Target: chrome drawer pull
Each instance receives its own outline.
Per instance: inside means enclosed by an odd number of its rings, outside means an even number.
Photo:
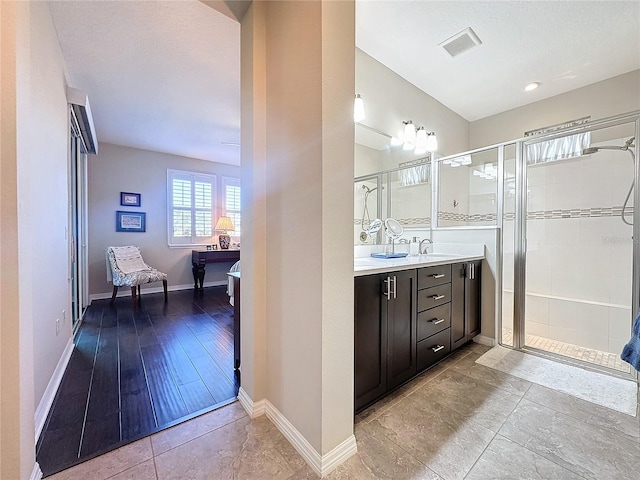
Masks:
[[[434,300],[439,300],[445,298],[445,295],[434,295],[430,297]]]
[[[440,346],[432,347],[433,352],[436,353],[440,351],[446,347],[443,345],[438,345]]]
[[[431,275],[432,278],[437,279],[445,277],[445,274],[435,274]]]
[[[437,325],[441,323],[445,322],[445,319],[433,319],[429,321],[435,325]]]

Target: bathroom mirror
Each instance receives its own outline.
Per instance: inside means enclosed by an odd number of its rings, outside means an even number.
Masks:
[[[402,146],[392,142],[392,136],[363,124],[356,123],[355,127],[354,198],[354,245],[369,245],[386,243],[385,234],[380,230],[376,233],[369,234],[369,229],[376,218],[393,217],[406,231],[411,230],[411,235],[424,236],[424,231],[431,228],[431,162],[427,153],[417,154],[412,150],[403,150]]]

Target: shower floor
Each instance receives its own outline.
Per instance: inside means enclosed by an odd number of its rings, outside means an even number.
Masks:
[[[592,364],[606,367],[618,371],[628,373],[630,372],[630,366],[619,358],[619,355],[579,346],[529,334],[527,334],[525,341],[526,346],[584,361]],[[512,330],[503,328],[502,335],[502,340],[505,345],[513,345],[513,334]]]

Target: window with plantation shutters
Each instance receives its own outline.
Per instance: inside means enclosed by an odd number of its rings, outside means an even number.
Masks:
[[[215,206],[215,193],[216,177],[212,175],[173,170],[168,170],[168,242],[170,246],[184,246],[210,244],[213,233],[213,226]]]
[[[239,179],[233,178],[223,177],[222,181],[224,194],[224,202],[223,215],[227,216],[232,220],[234,227],[234,232],[227,232],[231,235],[236,236],[241,236],[241,192]]]

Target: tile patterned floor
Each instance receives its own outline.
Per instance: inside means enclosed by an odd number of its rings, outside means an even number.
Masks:
[[[640,462],[640,417],[630,417],[474,363],[488,348],[471,344],[357,416],[355,430],[359,451],[325,478],[332,480],[388,479],[465,480],[515,479],[564,480],[583,479],[616,480],[637,479]],[[176,479],[278,479],[301,480],[318,478],[266,417],[250,420],[238,403],[230,405],[52,476],[52,480],[87,478],[94,480],[117,479],[155,480]]]
[[[588,362],[597,365],[606,367],[621,372],[630,373],[630,366],[619,358],[619,354],[604,352],[559,341],[533,335],[527,333],[525,341],[526,345],[541,350]],[[512,330],[503,328],[502,335],[504,345],[513,345],[513,335]]]

